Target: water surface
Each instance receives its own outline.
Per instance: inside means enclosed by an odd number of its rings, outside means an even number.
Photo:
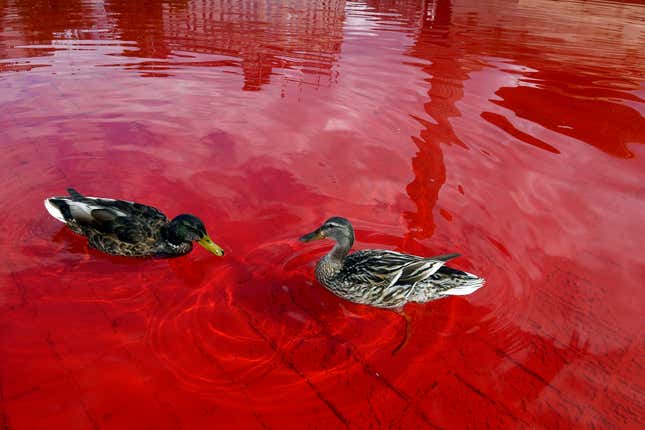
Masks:
[[[3,429],[74,428],[443,428],[642,428],[645,417],[644,335],[645,139],[645,7],[635,2],[520,0],[263,1],[157,0],[4,0],[0,2],[0,208],[5,220],[0,224],[0,425]],[[333,214],[348,217],[357,229],[357,248],[381,247],[426,255],[461,252],[454,266],[486,277],[488,285],[473,295],[408,306],[413,333],[405,348],[393,356],[404,325],[398,314],[343,302],[313,281],[313,266],[330,244],[301,245],[296,239]],[[149,203],[170,215],[196,213],[228,254],[219,259],[200,248],[180,259],[139,261],[107,256],[94,251],[45,212],[41,199],[62,193],[70,185],[85,193]]]

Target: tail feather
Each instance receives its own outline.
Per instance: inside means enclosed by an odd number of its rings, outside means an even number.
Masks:
[[[452,253],[450,254],[446,254],[433,257],[432,257],[428,259],[435,260],[446,262],[458,257],[462,255],[457,253],[456,253]]]
[[[56,203],[56,198],[49,198],[44,200],[44,204],[49,214],[56,219],[64,223],[66,222],[65,215],[64,217],[63,213],[60,208]]]
[[[84,196],[77,191],[73,188],[69,187],[67,190],[70,196],[75,200],[82,199]]]
[[[480,288],[484,286],[485,280],[474,275],[467,273],[468,277],[456,277],[451,280],[455,285],[441,292],[442,295],[454,295],[458,296],[471,294]]]

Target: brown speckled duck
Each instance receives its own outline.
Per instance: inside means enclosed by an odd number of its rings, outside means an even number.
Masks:
[[[332,217],[316,230],[299,238],[304,242],[327,238],[337,241],[331,251],[318,262],[315,271],[316,277],[320,283],[333,293],[352,302],[383,308],[399,309],[409,302],[423,303],[453,295],[467,295],[484,286],[484,279],[469,273],[445,266],[445,263],[460,255],[450,254],[433,257],[422,257],[385,250],[370,249],[349,253],[354,241],[354,231],[350,221],[341,217]]]

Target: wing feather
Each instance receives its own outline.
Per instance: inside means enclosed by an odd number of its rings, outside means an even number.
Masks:
[[[392,288],[398,286],[407,287],[429,278],[441,268],[448,260],[458,255],[452,254],[435,258],[426,258],[384,250],[364,250],[348,255],[344,263],[344,270],[350,281],[357,283],[365,283],[375,286]]]
[[[71,197],[56,197],[47,200],[55,205],[67,222],[77,225],[81,228],[90,228],[101,234],[114,234],[121,242],[136,243],[151,237],[152,233],[150,226],[164,224],[169,221],[165,215],[156,208],[132,202],[96,197],[85,197],[71,188],[69,192]]]

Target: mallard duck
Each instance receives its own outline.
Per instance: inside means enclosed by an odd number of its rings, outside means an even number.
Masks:
[[[341,217],[332,217],[316,230],[301,237],[301,241],[306,242],[327,238],[333,239],[336,243],[329,253],[318,262],[315,271],[316,277],[321,284],[336,295],[353,302],[383,308],[400,309],[408,302],[422,303],[452,295],[464,295],[472,293],[484,285],[484,280],[472,274],[445,266],[445,263],[459,256],[459,254],[450,254],[433,257],[422,257],[385,250],[369,249],[348,254],[354,242],[354,231],[350,221]]]
[[[91,247],[112,255],[140,257],[152,256],[157,257],[172,257],[186,254],[191,252],[194,240],[214,254],[220,256],[224,254],[223,249],[211,240],[201,220],[192,215],[186,214],[179,215],[171,221],[156,208],[132,202],[107,198],[87,197],[69,187],[69,196],[47,198],[44,202],[47,211],[56,219],[65,223],[75,233],[86,236]]]

